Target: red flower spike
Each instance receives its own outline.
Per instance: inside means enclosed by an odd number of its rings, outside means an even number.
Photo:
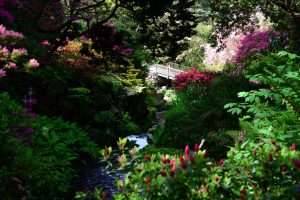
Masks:
[[[136,170],[137,172],[141,172],[143,170],[141,168],[137,168]]]
[[[166,176],[167,175],[166,172],[167,171],[161,170],[160,173],[162,176]]]
[[[294,142],[291,146],[291,151],[295,151],[296,147],[295,143]]]
[[[224,160],[222,158],[219,162],[219,166],[222,166],[224,162]]]
[[[182,155],[181,153],[179,157],[180,161],[183,161],[184,160]]]
[[[194,146],[194,151],[197,152],[198,152],[199,148],[199,145],[196,143]]]
[[[185,169],[187,168],[187,165],[185,161],[183,160],[182,159],[181,164],[182,168]]]
[[[300,161],[295,159],[294,160],[293,158],[292,163],[297,169],[300,169]]]
[[[247,191],[244,187],[242,190],[243,195],[247,196],[245,195],[247,195]]]
[[[256,157],[257,153],[257,150],[255,149],[254,148],[253,153]]]
[[[219,181],[219,177],[217,175],[215,178],[216,183],[217,182]]]
[[[286,166],[284,164],[281,168],[282,175],[283,174],[287,173],[286,172]]]
[[[175,171],[177,170],[177,167],[175,163],[172,167],[172,170]]]
[[[145,182],[148,186],[150,183],[150,177],[148,175],[145,180]]]
[[[269,161],[272,162],[273,160],[273,156],[271,152],[268,153]]]
[[[185,160],[190,160],[190,155],[188,154],[186,154],[186,156]]]
[[[273,145],[277,145],[276,144],[275,140],[271,140],[271,142]]]
[[[186,155],[189,155],[190,151],[189,147],[190,146],[186,145],[185,150],[184,150]]]
[[[279,147],[277,146],[275,146],[275,153],[278,154],[279,152]]]
[[[207,158],[208,156],[208,152],[209,151],[205,150],[204,158]]]
[[[170,176],[173,177],[175,176],[175,173],[172,169],[170,172]]]
[[[162,159],[162,163],[165,164],[167,163],[167,160],[165,156],[163,154]]]
[[[195,160],[193,156],[190,156],[190,162],[193,164],[195,164]]]
[[[145,158],[147,161],[151,161],[151,157],[148,153],[147,155],[146,153]]]
[[[206,182],[202,182],[202,185],[205,186],[206,186]]]

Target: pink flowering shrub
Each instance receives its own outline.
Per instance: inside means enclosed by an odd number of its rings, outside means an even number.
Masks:
[[[221,35],[217,35],[218,40],[217,41],[217,47],[212,47],[212,46],[208,44],[204,45],[205,52],[204,57],[203,64],[206,66],[211,67],[215,66],[219,67],[225,65],[226,63],[230,63],[233,62],[235,57],[236,57],[236,53],[238,49],[241,45],[242,41],[246,34],[240,29],[237,29],[233,31],[225,38],[221,38],[223,37]],[[250,30],[254,30],[257,32],[263,32],[271,29],[271,24],[267,23],[265,17],[261,12],[257,12],[249,19],[250,21],[257,20],[256,24],[255,25],[249,24],[245,25],[246,29]]]
[[[16,42],[24,38],[23,34],[15,31],[9,30],[4,26],[0,24],[0,78],[6,76],[6,70],[9,69],[14,69],[19,68],[20,64],[22,64],[20,60],[21,60],[21,58],[28,55],[27,49],[23,48],[15,48]],[[26,64],[25,62],[24,67],[28,69],[31,68],[35,68],[39,66],[40,65],[36,59],[31,59]]]
[[[205,50],[203,64],[206,66],[220,66],[232,61],[233,57],[235,56],[236,52],[237,49],[240,44],[241,40],[244,36],[244,35],[241,30],[236,30],[231,33],[227,38],[223,39],[222,44],[223,42],[225,47],[222,49],[218,49],[217,47],[213,47],[207,43],[204,47]]]
[[[176,88],[179,89],[183,89],[187,87],[189,85],[193,83],[200,83],[206,85],[210,84],[213,80],[213,77],[210,75],[203,72],[197,72],[196,67],[193,67],[193,68],[186,72],[181,73],[176,76],[174,81],[173,82]]]
[[[234,60],[236,63],[240,63],[244,61],[248,56],[254,53],[264,52],[268,50],[270,46],[272,41],[281,35],[281,33],[267,30],[263,31],[254,31],[246,35],[241,41],[241,43],[237,50],[235,55]]]

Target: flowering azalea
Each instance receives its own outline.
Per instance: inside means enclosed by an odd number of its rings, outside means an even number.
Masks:
[[[0,69],[0,78],[4,77],[5,75],[6,77],[6,71],[2,69]]]
[[[10,69],[14,69],[18,67],[17,66],[15,63],[11,62],[9,62],[5,67]]]
[[[46,46],[45,47],[50,45],[49,41],[47,40],[43,40],[41,43],[42,46]]]
[[[38,67],[40,65],[36,59],[30,59],[29,63],[28,64],[29,67],[34,68]]]
[[[20,49],[13,49],[12,54],[11,52],[12,56],[13,57],[17,57],[24,56],[28,55],[28,54],[27,50],[23,48],[18,48]]]

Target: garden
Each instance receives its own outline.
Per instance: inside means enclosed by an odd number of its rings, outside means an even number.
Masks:
[[[67,200],[71,199],[90,200],[139,200],[256,199],[300,199],[300,2],[291,0],[271,0],[265,1],[247,0],[109,0],[0,0],[0,200]],[[157,70],[159,65],[167,74]]]

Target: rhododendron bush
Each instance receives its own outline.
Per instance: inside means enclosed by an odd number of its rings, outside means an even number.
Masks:
[[[190,84],[194,84],[192,83],[199,84],[207,85],[209,84],[213,81],[213,77],[210,75],[206,73],[197,71],[196,67],[193,67],[193,68],[186,72],[181,73],[177,75],[176,76],[174,81],[173,82],[177,89],[181,89],[185,88]]]
[[[247,57],[254,53],[265,52],[269,50],[272,45],[275,45],[276,39],[277,39],[284,34],[281,33],[268,30],[264,31],[254,31],[246,35],[241,41],[241,43],[237,49],[235,57],[233,58],[234,62],[239,63],[243,62]]]
[[[238,50],[242,44],[244,39],[249,33],[251,34],[253,33],[249,31],[246,33],[239,29],[234,29],[225,39],[219,34],[217,34],[217,46],[213,47],[209,44],[204,45],[205,52],[204,59],[203,63],[208,67],[208,69],[214,66],[219,66],[220,68],[227,63],[234,62]],[[268,32],[271,28],[271,24],[267,22],[265,16],[261,12],[257,12],[251,17],[250,21],[258,21],[254,25],[252,24],[245,25],[246,29],[250,30],[254,30],[253,34],[254,32]],[[250,49],[254,47],[248,47]],[[255,45],[255,41],[253,45]]]
[[[38,61],[35,59],[31,59],[27,62],[24,63],[24,61],[23,57],[27,56],[28,54],[27,50],[24,48],[15,48],[17,42],[22,39],[24,38],[23,34],[10,30],[9,30],[4,26],[1,23],[0,28],[0,78],[6,76],[6,70],[13,69],[17,69],[15,68],[21,69],[22,64],[26,69],[38,67],[39,65]]]

